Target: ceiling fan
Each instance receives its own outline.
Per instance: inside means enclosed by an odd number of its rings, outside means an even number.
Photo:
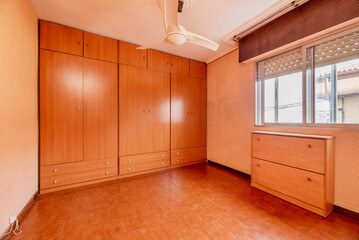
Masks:
[[[182,11],[184,4],[184,0],[163,0],[163,11],[166,36],[162,39],[149,44],[144,45],[137,48],[138,49],[146,49],[154,47],[162,44],[167,42],[173,45],[178,46],[183,44],[186,42],[194,44],[216,51],[220,45],[208,39],[197,34],[186,31],[184,27],[178,24],[178,19],[177,14]]]

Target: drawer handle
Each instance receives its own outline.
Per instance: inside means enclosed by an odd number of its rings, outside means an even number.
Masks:
[[[109,173],[107,170],[105,174],[108,175]]]
[[[77,44],[80,44],[80,41],[77,41]]]
[[[55,179],[54,184],[57,184],[58,181],[56,180]]]
[[[57,171],[58,173],[58,169],[54,169],[55,174]]]
[[[104,163],[107,165],[109,165],[109,162],[107,161]]]
[[[257,138],[257,141],[260,141],[260,138]]]
[[[128,172],[129,171],[132,169],[128,168]]]
[[[128,162],[131,162],[131,159],[128,159]]]
[[[179,160],[177,160],[177,163],[179,163]]]
[[[179,155],[179,152],[177,152],[177,155]]]
[[[310,144],[309,143],[308,148],[312,148],[314,147]]]
[[[260,164],[257,164],[257,167],[260,167]]]
[[[163,158],[166,156],[163,154],[162,157]]]
[[[309,176],[307,179],[310,183],[312,180]]]
[[[162,162],[162,165],[164,165],[164,162]]]

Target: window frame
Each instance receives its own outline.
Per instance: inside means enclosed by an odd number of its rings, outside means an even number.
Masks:
[[[345,27],[337,31],[320,35],[302,44],[283,49],[279,52],[270,55],[263,58],[256,59],[255,70],[255,122],[254,127],[288,127],[321,129],[340,130],[359,130],[359,123],[317,123],[315,121],[315,86],[313,66],[314,66],[314,46],[332,39],[349,34],[354,32],[359,31],[359,24],[357,23],[353,26]],[[284,53],[293,51],[301,47],[302,61],[302,123],[288,123],[274,122],[272,123],[264,122],[264,83],[260,80],[260,86],[258,86],[259,81],[257,76],[258,64],[260,62]],[[310,86],[308,86],[307,71],[307,63],[306,59],[307,55],[307,49],[311,49],[311,77]],[[310,100],[310,108],[308,108],[308,89],[311,93]],[[258,93],[258,87],[260,87],[260,97]],[[257,103],[258,99],[260,100],[260,104]],[[307,121],[309,117],[311,121]],[[308,114],[309,110],[311,114]]]

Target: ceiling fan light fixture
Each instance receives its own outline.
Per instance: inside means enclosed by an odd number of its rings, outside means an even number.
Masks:
[[[185,43],[187,38],[186,34],[181,32],[172,32],[167,35],[167,41],[171,43],[176,46],[177,46],[181,45]]]

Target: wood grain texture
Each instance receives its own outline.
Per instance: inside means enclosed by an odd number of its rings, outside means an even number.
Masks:
[[[118,41],[114,39],[109,38],[94,34],[86,32],[84,32],[84,56],[90,58],[91,58],[118,63]]]
[[[289,196],[312,205],[319,208],[324,209],[325,202],[324,195],[324,177],[323,175],[290,167],[274,163],[253,158],[252,161],[252,181],[258,184],[262,185]]]
[[[126,165],[120,166],[120,175],[129,174],[144,171],[153,169],[162,168],[170,166],[170,160],[168,159],[164,159],[166,160],[157,160],[146,162],[136,164],[125,166]]]
[[[190,60],[185,58],[173,55],[170,56],[170,61],[171,65],[170,72],[176,74],[180,74],[185,76],[189,76],[189,70]]]
[[[203,148],[192,148],[186,149],[172,150],[171,153],[171,165],[176,165],[189,163],[193,162],[197,162],[202,160],[206,160],[207,158],[207,151],[206,147],[201,147]]]
[[[190,60],[190,77],[194,78],[205,79],[207,78],[207,64],[205,63],[193,60]]]
[[[119,63],[122,64],[134,66],[138,67],[147,68],[147,49],[143,50],[135,49],[139,46],[137,45],[121,41],[119,41]]]
[[[83,56],[83,31],[54,23],[42,20],[40,20],[40,48],[45,49],[66,53]]]
[[[44,50],[40,50],[40,162],[41,166],[62,163],[81,161],[83,160],[83,87],[84,82],[83,77],[83,58],[71,55]]]
[[[84,160],[90,160],[110,158],[114,158],[118,157],[118,64],[85,58],[84,61],[84,140]]]
[[[170,73],[171,69],[171,63],[170,65],[171,59],[171,55],[166,53],[150,49],[148,49],[148,69],[153,70]]]
[[[119,144],[120,152],[120,156],[125,156],[134,154],[147,153],[147,70],[142,68],[134,67],[120,64],[119,70],[120,74],[120,82],[119,86],[120,100],[120,115],[119,119],[120,133],[120,139]]]
[[[147,89],[147,112],[148,116],[147,129],[147,152],[151,152],[166,151],[170,150],[170,80],[170,74],[161,72],[148,70]]]
[[[247,60],[264,53],[308,36],[339,24],[357,17],[359,17],[359,7],[358,0],[318,0],[314,1],[310,1],[269,23],[250,34],[239,40],[239,62]]]
[[[281,136],[262,134],[252,134],[252,157],[267,160],[278,163],[315,172],[325,174],[325,140],[319,139],[306,138],[286,136]]]

